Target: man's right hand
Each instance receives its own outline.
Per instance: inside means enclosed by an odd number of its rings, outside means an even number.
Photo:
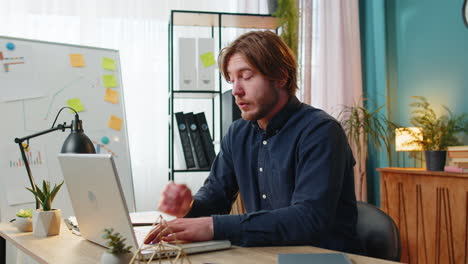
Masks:
[[[161,199],[159,204],[158,209],[164,213],[178,217],[183,217],[190,211],[191,205],[193,198],[190,189],[184,184],[176,184],[172,182],[167,184],[161,195]]]

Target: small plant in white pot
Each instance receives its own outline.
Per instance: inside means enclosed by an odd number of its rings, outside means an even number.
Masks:
[[[25,188],[32,192],[41,205],[42,209],[38,209],[33,212],[33,232],[36,237],[44,237],[57,235],[60,233],[61,215],[61,209],[52,209],[51,205],[53,201],[64,182],[63,181],[58,185],[54,184],[53,188],[50,187],[50,182],[43,180],[42,189],[37,185],[35,185],[35,190],[29,188]]]
[[[101,257],[101,264],[121,264],[125,263],[125,264],[129,263],[132,259],[133,255],[131,251],[132,246],[126,246],[125,241],[126,239],[121,236],[119,232],[114,232],[113,227],[108,229],[104,229],[104,233],[103,238],[109,240],[105,243],[109,248]]]
[[[16,214],[16,216],[14,224],[20,232],[31,232],[33,231],[32,218],[32,209],[25,209],[27,210],[20,209]]]

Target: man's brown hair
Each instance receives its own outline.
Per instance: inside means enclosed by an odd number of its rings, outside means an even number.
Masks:
[[[297,88],[297,64],[293,53],[287,45],[282,41],[278,35],[270,31],[251,31],[240,36],[228,46],[222,49],[218,57],[219,68],[225,79],[229,81],[230,79],[227,69],[229,61],[234,54],[238,53],[244,57],[248,63],[262,74],[269,80],[274,81],[286,81],[285,87],[290,95],[295,95]]]

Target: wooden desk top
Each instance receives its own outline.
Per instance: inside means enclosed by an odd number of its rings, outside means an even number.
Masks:
[[[63,223],[60,235],[44,238],[35,238],[32,233],[21,233],[10,223],[0,223],[0,235],[19,249],[27,254],[40,263],[99,263],[101,254],[105,251],[104,247],[97,245],[71,233]],[[193,264],[198,263],[250,264],[269,263],[277,263],[277,257],[279,253],[333,253],[334,251],[308,246],[286,247],[255,247],[247,248],[234,246],[230,249],[218,251],[189,255],[190,260]],[[395,262],[349,254],[348,255],[354,264],[386,264]]]

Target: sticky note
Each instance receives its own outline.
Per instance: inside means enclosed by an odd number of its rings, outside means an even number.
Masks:
[[[104,100],[114,104],[117,104],[118,102],[118,97],[119,93],[118,92],[113,90],[109,88],[106,88],[105,97],[104,95]]]
[[[200,58],[205,68],[206,68],[215,64],[217,64],[216,63],[213,52],[207,52],[205,53],[200,55]]]
[[[103,79],[104,87],[117,87],[117,81],[114,75],[103,75]]]
[[[123,121],[122,119],[113,115],[111,115],[111,116],[108,123],[109,128],[111,128],[120,132]]]
[[[84,67],[85,65],[84,59],[82,54],[70,54],[70,62],[73,68],[74,67]]]
[[[115,61],[112,59],[105,57],[103,57],[102,60],[102,67],[107,70],[114,71],[115,69]]]
[[[75,98],[67,100],[67,105],[72,108],[78,112],[81,112],[85,110],[85,109],[80,99],[78,98]],[[70,111],[71,113],[75,113],[71,110]]]

